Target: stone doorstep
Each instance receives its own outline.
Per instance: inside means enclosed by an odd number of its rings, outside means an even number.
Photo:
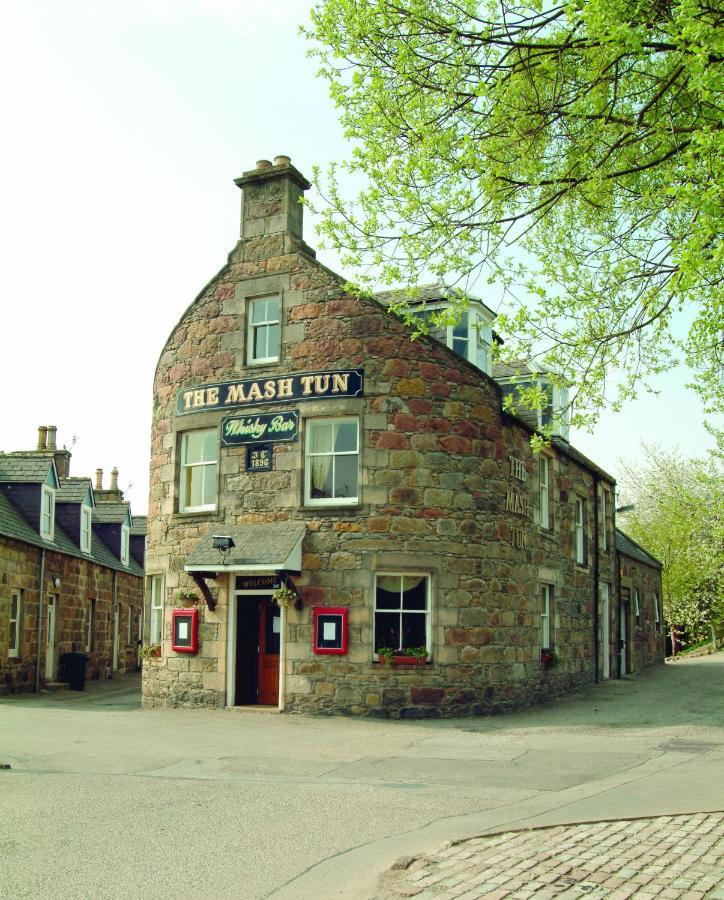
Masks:
[[[281,712],[277,706],[271,705],[263,705],[258,704],[252,705],[229,706],[225,708],[227,712],[238,713],[256,713],[277,714]]]
[[[70,684],[62,682],[46,682],[43,688],[41,688],[41,693],[44,692],[54,693],[63,690],[70,690]]]

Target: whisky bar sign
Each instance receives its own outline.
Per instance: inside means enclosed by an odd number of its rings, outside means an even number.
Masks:
[[[295,410],[276,413],[271,413],[246,416],[223,417],[221,425],[221,441],[224,446],[289,441],[295,441],[298,436],[299,413]]]
[[[275,378],[247,379],[239,381],[208,384],[182,389],[177,394],[177,415],[242,406],[259,405],[282,402],[330,398],[363,396],[364,369],[349,370],[301,373]]]

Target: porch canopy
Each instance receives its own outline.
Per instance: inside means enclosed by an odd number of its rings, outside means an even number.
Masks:
[[[221,572],[240,572],[295,574],[301,573],[302,543],[307,528],[304,523],[275,522],[234,526],[216,526],[199,540],[188,555],[184,568],[199,586],[210,609],[216,606],[206,583],[207,578],[214,578]],[[231,538],[233,545],[228,549],[218,549],[218,538]]]

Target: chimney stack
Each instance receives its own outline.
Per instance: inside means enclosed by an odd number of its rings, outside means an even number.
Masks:
[[[118,491],[118,471],[117,467],[114,467],[111,472],[111,479],[110,490],[114,491]]]
[[[46,449],[50,451],[55,451],[57,448],[56,443],[56,439],[57,427],[53,425],[47,427],[47,440]]]
[[[47,426],[42,425],[38,427],[38,436],[37,451],[43,451],[46,449],[47,431]]]
[[[103,470],[97,467],[95,475],[95,490],[102,490],[103,474]]]
[[[241,229],[242,253],[256,260],[292,253],[302,249],[313,257],[315,252],[304,244],[302,239],[303,207],[301,200],[303,193],[312,186],[307,180],[291,163],[290,157],[278,154],[272,162],[266,159],[257,160],[255,169],[243,173],[234,183],[242,190]]]

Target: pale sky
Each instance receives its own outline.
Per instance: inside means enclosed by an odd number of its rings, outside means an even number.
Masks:
[[[35,448],[38,424],[57,425],[59,445],[75,443],[70,474],[93,476],[96,468],[119,467],[119,482],[137,515],[146,512],[153,372],[163,344],[186,307],[225,262],[238,237],[240,193],[232,180],[260,159],[286,153],[305,175],[348,153],[334,109],[297,28],[306,18],[310,0],[3,0],[0,4],[0,77],[3,118],[0,165],[4,173],[0,219],[1,354],[0,363],[3,414],[0,423],[0,451]],[[618,458],[636,459],[642,439],[698,456],[713,444],[701,425],[702,409],[694,394],[684,388],[688,373],[676,372],[659,381],[660,397],[642,396],[618,415],[605,414],[593,435],[573,433],[572,443],[615,475]],[[320,247],[307,213],[304,236],[311,247]],[[319,260],[340,272],[335,255],[320,251]]]

